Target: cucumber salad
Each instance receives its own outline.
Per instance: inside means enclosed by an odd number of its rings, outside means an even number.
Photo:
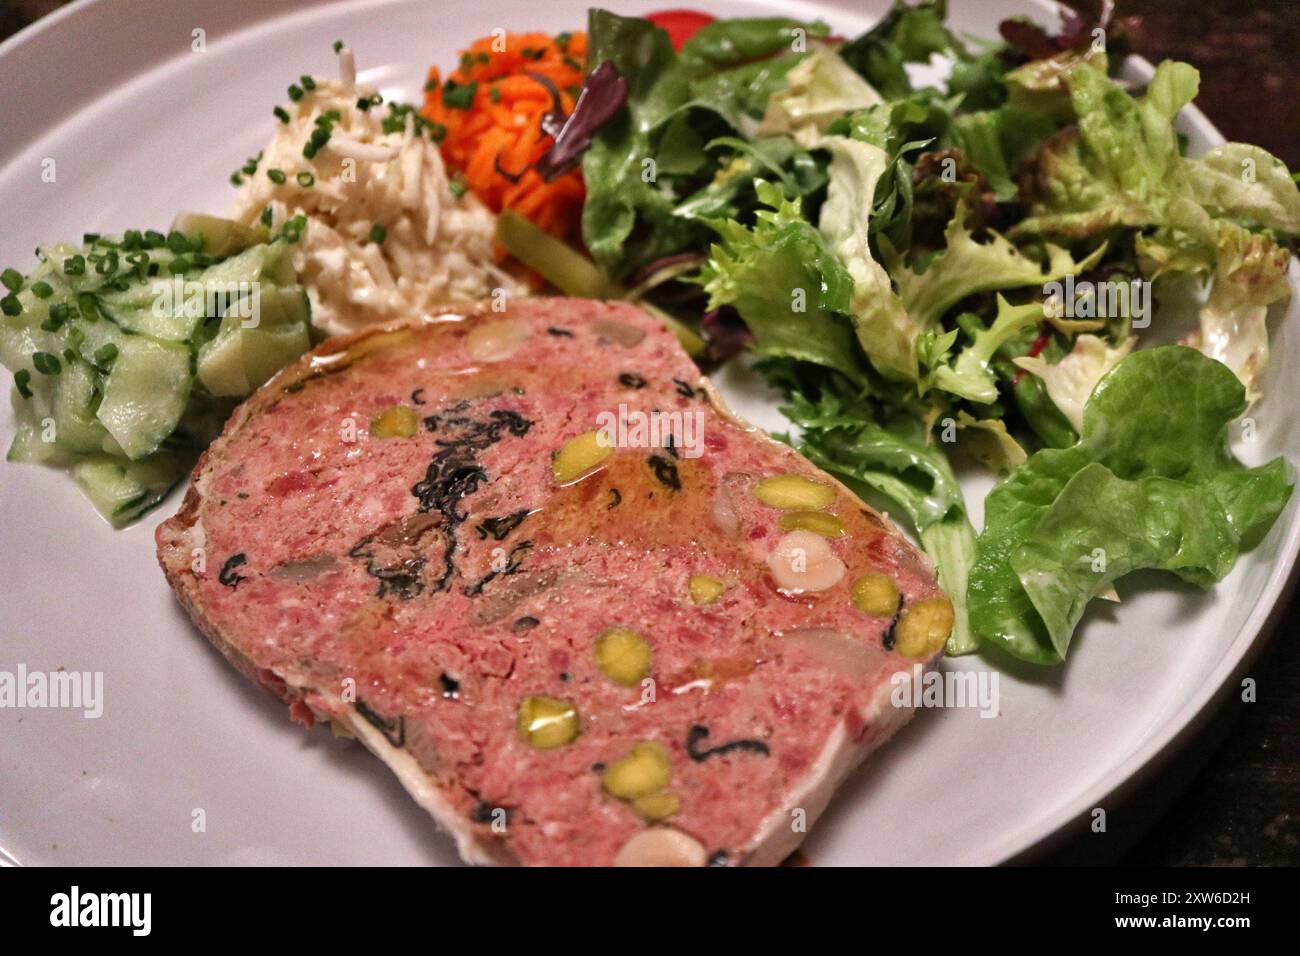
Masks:
[[[1144,83],[1124,69],[1136,26],[1106,9],[1097,21],[1064,8],[1059,25],[1005,20],[994,42],[960,37],[946,25],[944,0],[900,1],[861,37],[838,37],[828,24],[780,17],[721,19],[681,9],[639,18],[596,9],[562,34],[500,30],[467,42],[456,64],[430,64],[421,104],[390,103],[357,81],[351,50],[334,43],[336,80],[300,75],[268,114],[271,143],[230,177],[238,191],[228,218],[181,215],[169,231],[133,230],[40,247],[34,268],[3,270],[0,361],[11,370],[18,426],[7,457],[69,469],[100,512],[118,526],[140,517],[183,476],[238,402],[324,336],[383,321],[436,314],[450,303],[531,292],[632,300],[666,322],[705,371],[743,359],[781,393],[791,443],[816,464],[909,520],[956,609],[949,654],[988,649],[1039,665],[1062,663],[1086,606],[1131,571],[1156,568],[1208,589],[1271,527],[1292,494],[1291,468],[1281,459],[1251,468],[1234,457],[1229,440],[1266,391],[1270,326],[1289,294],[1288,271],[1300,231],[1300,188],[1283,163],[1259,147],[1234,142],[1191,156],[1176,119],[1197,94],[1198,72],[1186,63],[1161,62]],[[998,476],[977,531],[956,473],[968,463]],[[1181,308],[1188,327],[1168,334]]]

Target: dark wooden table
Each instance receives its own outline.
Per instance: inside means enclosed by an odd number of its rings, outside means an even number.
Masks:
[[[1204,735],[1184,749],[1180,757],[1125,807],[1111,809],[1113,839],[1079,838],[1047,858],[1047,862],[1119,863],[1133,865],[1295,865],[1300,863],[1300,643],[1295,640],[1300,601],[1293,601],[1282,616],[1279,632],[1251,672],[1258,686],[1258,701],[1248,704],[1233,698]],[[1300,170],[1300,3],[1295,0],[1233,0],[1211,3],[1188,0],[1128,0],[1119,4],[1122,13],[1141,16],[1144,28],[1139,51],[1153,61],[1170,58],[1193,63],[1201,72],[1199,106],[1229,139],[1258,144],[1283,159],[1291,170]],[[0,0],[0,40],[59,4],[58,0]],[[691,5],[665,0],[664,7]]]

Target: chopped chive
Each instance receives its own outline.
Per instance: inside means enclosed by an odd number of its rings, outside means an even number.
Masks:
[[[376,223],[372,227],[369,235],[370,241],[376,244],[381,244],[385,241],[387,234],[386,228],[381,224]]]
[[[285,241],[291,243],[295,243],[300,240],[307,225],[307,220],[305,216],[300,214],[292,218],[284,224],[281,234]]]
[[[449,188],[455,198],[459,199],[463,198],[467,191],[467,184],[458,176],[449,181]]]
[[[267,175],[270,180],[277,184],[283,184],[286,180],[286,175],[283,170],[276,168],[267,169]]]
[[[313,142],[309,141],[303,146],[302,155],[308,159],[313,159],[317,153],[318,147]]]
[[[316,88],[314,78],[309,75],[301,75],[300,80],[301,84],[304,89],[310,91]]]
[[[69,366],[73,365],[79,357],[78,353],[71,348],[65,348],[62,354]]]
[[[70,311],[68,306],[63,303],[55,303],[50,306],[49,311],[49,321],[54,324],[54,329],[47,329],[51,331],[55,330],[66,322],[70,317]]]
[[[83,233],[83,244],[88,245],[92,245],[100,240],[102,234],[96,233]]]
[[[124,232],[121,246],[126,251],[133,251],[140,248],[143,244],[143,237],[141,231],[132,229]]]
[[[333,51],[337,54],[341,52],[345,45],[342,40],[336,40],[332,45]]]
[[[161,232],[154,230],[147,230],[144,234],[144,238],[147,245],[151,248],[157,248],[166,244],[166,236]]]
[[[68,275],[81,275],[85,273],[86,263],[85,258],[80,254],[75,254],[65,259],[63,265],[64,273]]]
[[[318,127],[311,132],[310,140],[318,149],[326,144],[329,140],[331,135],[329,130],[322,127]]]
[[[273,213],[270,206],[264,208],[259,218],[262,225],[268,228],[272,227],[273,219]]]
[[[169,250],[179,255],[189,252],[193,249],[193,245],[187,237],[178,231],[173,230],[166,236],[166,245]]]
[[[32,355],[33,364],[37,371],[45,375],[58,375],[61,371],[61,364],[58,357],[48,352],[38,351]]]
[[[297,84],[291,84],[288,88],[288,95],[291,100],[295,102],[300,101],[304,95],[304,91]]]
[[[94,351],[94,357],[96,364],[105,365],[111,362],[118,356],[119,352],[118,348],[114,343],[109,343]]]
[[[0,299],[0,311],[7,316],[15,316],[20,315],[23,311],[23,307],[17,296],[12,293]]]
[[[32,294],[41,299],[46,299],[53,295],[53,289],[51,285],[43,281],[37,281],[31,287]]]
[[[98,317],[98,303],[96,297],[91,292],[83,292],[78,294],[77,302],[79,311],[86,320],[92,322],[97,321]]]
[[[16,292],[21,289],[23,282],[23,275],[13,268],[6,268],[0,274],[0,282],[12,292]]]
[[[363,112],[367,112],[371,106],[370,98],[363,97],[357,99],[355,106]]]
[[[274,107],[273,113],[278,120],[283,124],[287,124],[290,119],[288,112],[278,105]]]
[[[315,181],[312,173],[304,170],[297,173],[296,180],[301,187],[308,188],[312,187]]]
[[[179,255],[172,260],[168,266],[169,272],[174,275],[180,274],[192,268],[192,263],[189,257],[185,255]]]
[[[465,84],[459,84],[449,79],[443,86],[442,96],[444,105],[452,109],[469,110],[472,105],[474,96],[478,87],[477,81],[471,81]]]
[[[242,185],[243,181],[241,174],[237,171],[231,174],[229,178],[230,184],[237,187]]]
[[[29,399],[34,395],[29,386],[31,376],[30,371],[26,369],[19,369],[14,376],[14,383],[21,396],[25,399]]]
[[[98,274],[107,276],[117,271],[119,263],[116,252],[111,252],[103,257],[96,264],[95,270]]]

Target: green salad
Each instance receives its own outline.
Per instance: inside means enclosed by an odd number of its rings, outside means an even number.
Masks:
[[[826,25],[779,18],[713,20],[678,45],[655,23],[593,9],[588,22],[588,71],[608,62],[627,85],[622,107],[593,131],[581,161],[587,192],[580,225],[592,261],[565,262],[547,236],[500,228],[502,242],[562,289],[597,287],[641,301],[671,318],[706,366],[748,348],[763,376],[783,393],[801,452],[862,491],[882,495],[910,519],[958,613],[948,653],[992,647],[1040,665],[1062,662],[1086,604],[1131,570],[1159,568],[1201,587],[1211,586],[1269,528],[1291,495],[1290,471],[1282,460],[1249,469],[1229,452],[1229,429],[1259,396],[1268,356],[1267,309],[1289,295],[1285,276],[1300,227],[1300,190],[1282,163],[1258,147],[1230,143],[1190,158],[1174,120],[1197,93],[1198,72],[1186,63],[1162,62],[1144,85],[1119,79],[1128,41],[1124,20],[1093,21],[1068,13],[1058,35],[1021,19],[1003,23],[998,44],[964,40],[945,26],[942,1],[899,4],[862,37],[837,39]],[[952,462],[964,454],[1004,477],[985,502],[985,528],[976,534]],[[1198,321],[1176,344],[1142,348],[1161,303],[1201,293]],[[951,66],[935,85],[914,85],[908,67],[937,57]]]

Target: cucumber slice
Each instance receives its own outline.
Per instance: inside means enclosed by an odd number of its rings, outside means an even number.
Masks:
[[[306,320],[310,311],[304,292],[296,289],[268,289],[261,293],[261,305],[257,326],[247,328],[234,316],[224,319],[215,338],[200,348],[197,377],[205,389],[214,396],[244,397],[309,348],[310,338]]]
[[[186,456],[162,452],[137,461],[126,462],[102,455],[83,460],[74,467],[74,479],[102,516],[118,528],[129,523],[160,502],[191,466],[191,460]]]
[[[152,303],[140,308],[120,306],[107,296],[100,298],[100,310],[114,324],[125,331],[169,342],[184,342],[193,336],[196,328],[205,318],[200,308],[197,314],[185,310],[183,302],[180,310],[172,310],[169,304],[173,297],[173,292],[162,293],[167,299],[163,308],[157,313],[152,307]]]
[[[259,295],[259,307],[257,328],[267,328],[291,324],[306,326],[310,321],[310,304],[306,293],[300,286],[262,288]]]
[[[238,323],[231,319],[223,320],[222,329],[214,339],[201,347],[199,352],[197,378],[205,390],[212,395],[222,397],[243,397],[250,393],[249,381],[244,369],[242,343]]]
[[[182,417],[191,391],[190,356],[188,348],[178,344],[157,342],[140,336],[123,336],[119,343],[119,353],[108,376],[97,417],[128,458],[135,460],[150,454],[170,434]]]
[[[256,245],[266,243],[270,237],[265,229],[250,227],[233,220],[196,213],[182,213],[175,218],[172,228],[192,241],[199,240],[204,254],[222,257],[230,256]]]
[[[290,263],[286,281],[284,266],[289,260],[287,248],[284,244],[266,244],[254,246],[209,267],[201,275],[205,283],[219,283],[233,289],[241,283],[266,282],[272,285],[290,285],[296,280]]]
[[[13,371],[23,368],[31,369],[31,356],[37,350],[50,350],[49,336],[39,329],[39,322],[44,320],[48,315],[48,311],[38,316],[31,316],[26,312],[19,316],[4,316],[0,321],[0,363]]]
[[[97,390],[97,376],[95,371],[83,361],[69,362],[65,360],[62,371],[55,379],[53,402],[54,433],[58,444],[69,452],[76,454],[101,452],[108,433],[95,416],[101,395]]]
[[[45,440],[46,432],[44,423],[33,416],[25,416],[18,421],[13,439],[7,452],[6,459],[12,462],[28,462],[57,467],[66,467],[75,461],[74,456],[62,449],[59,444]]]
[[[262,327],[241,330],[243,364],[250,391],[261,386],[282,368],[300,356],[310,348],[309,333],[304,322],[270,327]]]

